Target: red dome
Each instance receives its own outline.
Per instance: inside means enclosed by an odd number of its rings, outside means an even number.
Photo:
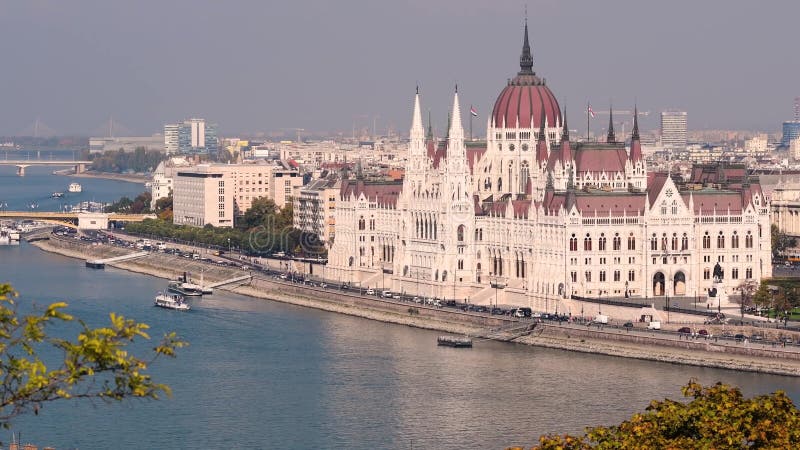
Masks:
[[[528,128],[539,129],[542,123],[542,109],[547,119],[547,126],[552,127],[559,126],[561,122],[561,116],[560,107],[554,95],[549,88],[534,75],[519,75],[512,80],[503,90],[498,97],[493,109],[493,127],[516,128],[518,123],[520,128]]]
[[[511,80],[498,97],[493,109],[493,126],[497,128],[503,127],[510,128],[540,128],[543,122],[542,111],[547,119],[547,126],[552,127],[561,126],[561,111],[554,95],[541,79],[532,71],[533,61],[528,36],[527,19],[524,30],[523,48],[520,58],[520,70],[515,78]]]

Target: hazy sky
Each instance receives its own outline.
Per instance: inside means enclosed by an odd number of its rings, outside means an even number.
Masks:
[[[517,74],[525,1],[429,0],[158,1],[0,0],[0,87],[0,135],[30,131],[36,118],[58,133],[99,133],[109,116],[135,134],[159,133],[163,124],[196,115],[218,123],[222,134],[299,128],[350,133],[353,126],[371,126],[375,117],[380,132],[390,125],[407,135],[415,85],[419,83],[425,110],[431,109],[437,129],[444,127],[454,85],[457,81],[463,110],[474,104],[481,116],[474,123],[475,131],[485,132],[486,116],[507,79]],[[800,95],[800,42],[795,31],[800,15],[800,1],[686,0],[654,1],[632,0],[530,0],[527,4],[535,71],[544,78],[561,103],[568,106],[571,129],[585,129],[585,102],[590,99],[594,110],[607,109],[610,100],[620,109],[631,109],[635,100],[640,109],[653,112],[644,125],[655,128],[657,112],[671,107],[688,111],[690,129],[710,128],[779,130],[781,121],[792,118],[793,97]]]

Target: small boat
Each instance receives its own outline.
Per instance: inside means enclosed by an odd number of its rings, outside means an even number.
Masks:
[[[186,297],[198,297],[203,295],[202,288],[198,285],[192,283],[184,282],[175,282],[168,285],[168,291],[179,294]]]
[[[53,192],[51,195],[52,198],[62,198],[64,195],[64,193],[62,192]]]
[[[73,181],[68,187],[68,191],[72,193],[78,193],[82,192],[82,186],[78,183],[74,183]]]
[[[447,346],[457,348],[472,348],[472,341],[469,337],[447,336],[438,336],[437,342],[439,346]]]
[[[169,309],[179,310],[183,311],[187,311],[191,308],[186,302],[183,296],[175,294],[160,293],[155,297],[154,306]]]

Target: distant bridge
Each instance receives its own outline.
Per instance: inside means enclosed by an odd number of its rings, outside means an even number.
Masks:
[[[18,211],[0,211],[0,219],[15,219],[17,220],[28,219],[68,226],[68,227],[82,229],[108,229],[108,222],[140,222],[146,219],[155,219],[157,216],[153,214],[126,214],[118,213],[70,212]]]
[[[0,165],[12,165],[17,167],[17,175],[21,176],[25,176],[25,168],[35,165],[58,166],[74,166],[76,173],[81,173],[85,171],[87,165],[92,164],[92,161],[88,160],[0,160]]]

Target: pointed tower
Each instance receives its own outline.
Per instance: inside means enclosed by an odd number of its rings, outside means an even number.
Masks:
[[[610,106],[609,111],[609,121],[607,139],[607,143],[614,143],[616,142],[614,129],[613,126],[613,107]]]
[[[412,118],[412,125],[410,131],[409,153],[406,171],[406,178],[411,185],[424,180],[427,166],[427,151],[425,133],[422,123],[420,99],[419,89],[417,88],[414,101],[414,106]]]
[[[545,126],[545,122],[543,120],[540,125],[538,139],[537,138],[536,155],[537,161],[543,166],[545,165],[548,158],[548,152],[546,134]],[[541,116],[543,117],[545,113],[544,105],[542,103],[541,110]]]
[[[566,106],[563,112],[563,124],[561,144],[561,159],[566,166],[572,167],[572,163],[573,157],[569,138],[569,134],[566,115]]]
[[[522,51],[520,58],[520,70],[517,75],[535,75],[532,69],[533,65],[533,61],[529,41],[528,32],[527,19],[526,17],[524,28],[524,39]]]
[[[631,144],[629,158],[634,163],[642,159],[642,154],[639,131],[638,122],[638,109],[635,105],[634,114],[634,118],[633,129],[631,137]]]

